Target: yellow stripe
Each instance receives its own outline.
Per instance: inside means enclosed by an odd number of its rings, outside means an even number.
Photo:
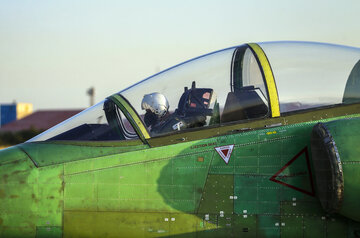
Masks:
[[[280,110],[278,98],[278,95],[274,78],[269,62],[265,54],[262,49],[258,44],[254,43],[249,43],[251,44],[248,44],[253,50],[257,56],[259,60],[264,73],[265,78],[269,94],[271,111],[272,113],[272,117],[279,117],[280,115]]]
[[[117,94],[116,94],[109,97],[115,99],[115,101],[119,102],[130,115],[136,124],[137,128],[133,125],[138,132],[142,134],[145,139],[149,139],[150,137],[150,136],[144,125],[139,117],[132,107],[129,105],[127,101],[122,98],[123,97]]]

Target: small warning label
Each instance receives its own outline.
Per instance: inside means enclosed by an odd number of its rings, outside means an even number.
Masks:
[[[228,164],[234,147],[234,145],[225,145],[227,146],[215,147],[215,149],[216,151],[224,161],[227,165]]]

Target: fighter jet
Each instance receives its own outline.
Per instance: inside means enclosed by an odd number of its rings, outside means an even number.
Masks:
[[[186,61],[143,80],[121,91],[24,143],[0,151],[0,237],[265,237],[360,237],[360,49],[332,44],[305,42],[266,42],[245,44],[217,51]]]

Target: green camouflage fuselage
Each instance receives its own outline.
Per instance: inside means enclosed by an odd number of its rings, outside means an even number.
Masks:
[[[248,124],[244,123],[169,136],[149,140],[149,146],[139,140],[130,142],[41,142],[27,143],[0,151],[0,237],[151,237],[176,235],[186,237],[347,237],[355,237],[360,228],[359,223],[339,215],[328,216],[322,209],[314,188],[315,178],[312,164],[310,139],[313,126],[319,121],[336,121],[345,117],[358,118],[359,114],[346,115],[342,110],[358,112],[359,105],[334,109],[321,110],[296,117],[292,116],[254,121]],[[214,148],[225,145],[235,145],[227,165]],[[351,163],[343,164],[344,173],[356,180],[360,176],[353,167],[360,160],[352,157]],[[351,127],[343,139],[354,144],[356,139],[348,135],[357,135],[360,130],[360,124],[356,127]],[[359,204],[353,204],[354,211],[359,211]],[[360,148],[355,146],[354,153],[358,152]],[[264,128],[265,125],[277,127]],[[249,130],[243,128],[258,128]]]

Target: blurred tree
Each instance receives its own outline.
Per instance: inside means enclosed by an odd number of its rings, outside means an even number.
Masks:
[[[9,146],[19,144],[24,142],[41,133],[43,131],[32,127],[32,128],[26,130],[22,130],[17,132],[0,132],[0,146]]]

